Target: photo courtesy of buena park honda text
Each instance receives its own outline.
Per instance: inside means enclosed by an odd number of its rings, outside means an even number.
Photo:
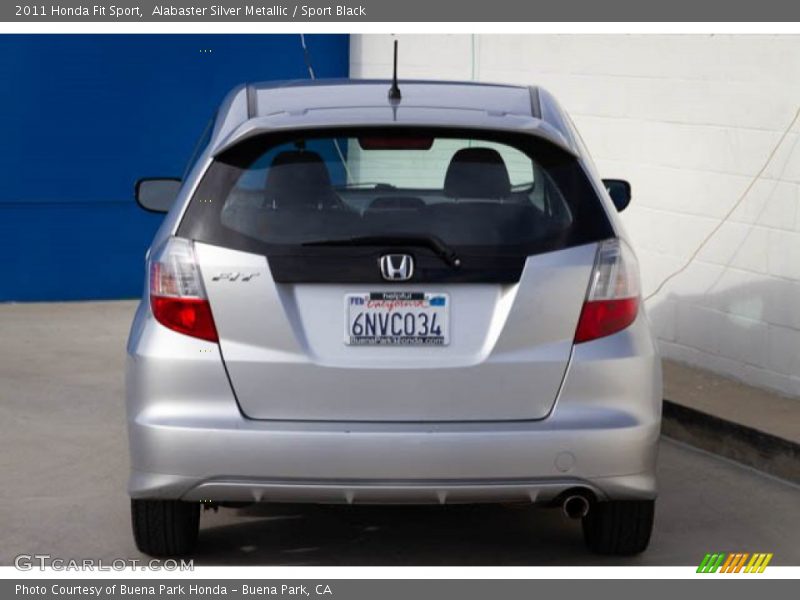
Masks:
[[[800,62],[800,8],[778,0],[651,3],[375,0],[260,4],[248,1],[62,0],[0,6],[0,247],[4,260],[0,300],[0,596],[23,600],[316,598],[320,600],[585,597],[604,591],[671,600],[698,592],[729,597],[794,596],[800,573]]]

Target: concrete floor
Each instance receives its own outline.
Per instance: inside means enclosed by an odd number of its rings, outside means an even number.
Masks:
[[[578,524],[562,517],[559,511],[512,507],[330,507],[278,505],[204,513],[197,564],[390,565],[697,564],[707,551],[774,552],[773,564],[800,565],[800,522],[796,519],[800,488],[665,439],[661,447],[659,500],[655,533],[649,551],[633,559],[598,558],[584,551]],[[124,341],[134,306],[131,302],[98,303],[0,305],[0,540],[0,565],[11,564],[16,554],[44,553],[66,559],[139,557],[130,535],[126,490],[127,462],[123,404]]]

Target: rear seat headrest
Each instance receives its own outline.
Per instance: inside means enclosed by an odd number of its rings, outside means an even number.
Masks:
[[[319,203],[323,198],[328,204],[333,193],[330,175],[324,160],[318,153],[311,151],[292,150],[281,152],[275,156],[270,166],[265,183],[265,189],[268,199],[274,199],[280,202],[301,205],[305,204],[312,205]]]
[[[505,163],[496,149],[482,147],[460,149],[452,157],[445,176],[444,189],[445,195],[457,198],[461,197],[474,198],[503,198],[509,196],[511,192],[510,178]]]

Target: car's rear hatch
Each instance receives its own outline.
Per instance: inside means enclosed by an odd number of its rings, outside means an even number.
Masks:
[[[403,421],[446,421],[536,419],[546,416],[553,405],[569,361],[573,338],[595,254],[594,243],[528,258],[518,284],[404,284],[401,291],[446,294],[450,303],[449,346],[356,346],[344,344],[347,295],[398,290],[397,285],[315,284],[275,284],[265,257],[198,243],[196,249],[220,339],[221,352],[241,409],[247,416],[259,419]],[[238,279],[213,278],[220,273],[242,273]]]
[[[532,136],[496,140],[488,134],[372,131],[319,139],[316,133],[301,141],[265,138],[219,156],[198,187],[179,229],[179,236],[195,240],[195,249],[219,337],[221,353],[242,413],[253,419],[325,421],[477,421],[542,419],[551,411],[565,375],[599,240],[610,235],[610,226],[593,189],[573,155]]]

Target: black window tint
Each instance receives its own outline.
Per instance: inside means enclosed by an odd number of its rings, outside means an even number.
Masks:
[[[603,239],[612,234],[608,220],[581,166],[572,155],[541,139],[530,136],[481,134],[465,131],[396,129],[390,130],[370,129],[339,131],[327,136],[297,133],[290,137],[269,135],[248,139],[218,156],[201,181],[180,226],[179,236],[251,252],[284,254],[300,252],[304,244],[337,239],[406,235],[433,235],[449,245],[473,254],[532,254]]]

